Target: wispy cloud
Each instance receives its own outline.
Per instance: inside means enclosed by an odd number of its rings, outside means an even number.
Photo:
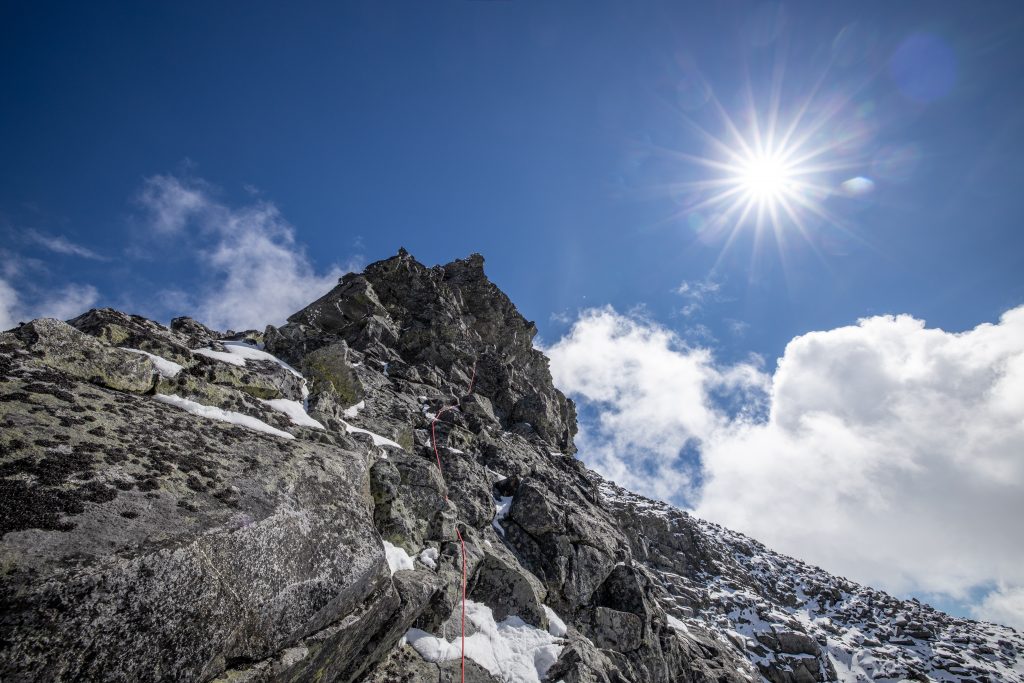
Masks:
[[[49,292],[32,305],[30,317],[49,317],[64,320],[77,316],[95,305],[99,298],[99,293],[94,286],[87,284],[70,284],[56,290]]]
[[[775,548],[853,578],[895,592],[939,593],[960,599],[984,586],[1001,586],[976,607],[978,616],[1024,626],[1024,528],[1015,522],[1024,515],[1024,343],[1024,309],[1009,310],[1000,321],[957,334],[930,328],[911,316],[878,316],[847,327],[806,334],[791,340],[771,377],[756,365],[720,366],[709,350],[688,345],[673,332],[653,322],[621,315],[608,308],[584,312],[569,333],[549,350],[556,383],[578,400],[582,421],[581,457],[622,483],[663,499],[692,504],[699,515],[748,533]],[[678,455],[689,451],[697,465],[689,472]]]
[[[19,321],[17,311],[19,304],[19,299],[17,293],[14,289],[6,280],[0,279],[0,331],[7,330],[17,325]]]
[[[67,319],[82,313],[98,301],[99,294],[96,288],[88,284],[69,283],[59,286],[50,285],[54,277],[45,263],[37,259],[24,257],[16,253],[0,249],[0,330],[10,329],[19,323],[42,317],[52,317],[60,319]]]
[[[212,203],[207,193],[209,189],[202,180],[190,180],[187,184],[173,175],[157,175],[146,179],[138,201],[149,213],[149,227],[155,232],[161,234],[173,234],[183,231],[193,217],[209,211]]]
[[[726,318],[724,321],[726,327],[733,336],[738,337],[744,336],[750,327],[749,323],[733,318]]]
[[[58,254],[74,256],[92,260],[104,261],[108,258],[86,247],[73,242],[61,235],[48,235],[33,229],[25,230],[25,235],[30,241]]]
[[[31,292],[29,301],[25,301],[23,297],[8,281],[0,279],[0,331],[15,327],[19,323],[37,318],[48,317],[62,319],[68,319],[78,315],[94,305],[98,299],[98,293],[95,287],[88,285],[71,284],[56,290],[42,293]]]
[[[215,327],[241,329],[282,322],[287,316],[329,290],[347,269],[362,269],[361,256],[341,266],[333,265],[318,273],[302,246],[296,241],[294,228],[287,222],[273,203],[261,200],[241,206],[231,206],[215,197],[212,186],[202,180],[159,174],[146,180],[138,199],[146,214],[146,224],[155,238],[189,235],[197,246],[194,256],[203,264],[206,277],[187,296],[196,308],[186,312]],[[162,295],[164,301],[184,301],[181,289],[171,288]]]
[[[563,325],[567,325],[572,322],[572,318],[567,311],[563,310],[564,311],[555,311],[550,313],[549,319],[553,322]]]
[[[721,288],[721,284],[710,277],[703,280],[695,281],[683,281],[674,291],[687,301],[680,310],[683,315],[689,317],[700,311],[706,303],[717,299]]]

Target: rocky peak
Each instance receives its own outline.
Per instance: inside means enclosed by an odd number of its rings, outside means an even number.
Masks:
[[[0,680],[7,681],[443,681],[461,680],[462,586],[466,587],[467,682],[560,681],[567,683],[793,683],[920,680],[1024,683],[1024,640],[1011,629],[950,617],[915,601],[905,602],[772,552],[757,542],[608,483],[573,456],[574,405],[553,386],[545,357],[531,346],[536,329],[486,277],[480,255],[428,269],[404,251],[352,275],[276,329],[219,332],[185,317],[168,326],[111,309],[95,309],[69,321],[35,320],[0,336]]]
[[[509,299],[484,273],[484,259],[480,254],[429,269],[402,249],[396,256],[369,265],[361,274],[349,273],[327,294],[288,318],[287,326],[266,331],[268,350],[301,364],[301,348],[311,350],[342,341],[388,370],[389,375],[414,384],[425,384],[457,397],[464,395],[472,383],[475,395],[488,399],[503,428],[533,431],[564,453],[575,453],[573,438],[577,430],[574,404],[553,386],[547,358],[531,345],[538,329],[521,315]]]

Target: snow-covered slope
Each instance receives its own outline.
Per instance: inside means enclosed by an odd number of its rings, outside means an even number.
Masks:
[[[688,627],[707,628],[725,644],[742,652],[766,679],[774,681],[816,681],[837,680],[845,683],[907,680],[964,682],[1024,681],[1024,639],[1012,628],[950,616],[916,600],[906,601],[828,573],[819,568],[772,551],[752,539],[664,504],[637,495],[603,481],[600,490],[617,515],[629,518],[645,531],[655,530],[682,538],[685,545],[694,545],[698,555],[710,561],[706,565],[681,571],[652,552],[647,557],[666,591],[664,608]],[[664,543],[657,533],[644,537]]]

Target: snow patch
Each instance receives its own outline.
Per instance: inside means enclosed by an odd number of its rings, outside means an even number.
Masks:
[[[360,433],[370,435],[375,446],[380,446],[384,445],[402,449],[402,446],[396,442],[392,440],[368,430],[352,426],[346,422],[342,421],[347,433]]]
[[[505,532],[500,522],[508,515],[513,499],[510,495],[505,497],[502,497],[495,503],[496,511],[495,515],[492,521],[492,527],[504,537]]]
[[[567,632],[567,627],[564,621],[559,617],[555,611],[546,605],[542,605],[543,609],[548,620],[548,632],[553,636],[561,638],[565,636]]]
[[[349,418],[354,418],[358,416],[359,412],[365,408],[365,401],[361,401],[356,404],[345,409],[343,412],[344,417]]]
[[[437,569],[437,562],[439,554],[437,548],[425,548],[419,555],[419,561],[431,569]]]
[[[201,355],[233,365],[241,367],[245,366],[245,358],[239,355],[234,355],[230,353],[218,351],[209,348],[193,349],[193,353]]]
[[[395,546],[387,541],[383,541],[387,562],[392,575],[401,570],[409,570],[414,569],[413,559],[409,555],[402,547]]]
[[[297,377],[302,378],[302,374],[288,364],[273,355],[245,342],[222,342],[229,353],[243,358],[247,360],[269,361],[277,364],[290,372]]]
[[[677,618],[671,615],[667,615],[667,620],[670,627],[678,631],[685,633],[689,633],[688,629],[684,622]]]
[[[162,377],[169,378],[175,377],[178,373],[184,369],[182,365],[172,361],[143,350],[130,348],[121,348],[125,351],[149,357],[153,362],[158,372]]]
[[[304,426],[321,429],[325,429],[323,424],[308,415],[305,408],[304,402],[286,399],[261,400],[261,401],[273,409],[288,416],[292,423],[300,426]]]
[[[288,364],[269,353],[244,342],[233,342],[227,341],[222,343],[226,351],[218,351],[208,348],[196,349],[192,352],[237,366],[244,367],[247,360],[264,361],[272,362],[282,367],[300,379],[305,379],[299,372]]]
[[[465,638],[465,655],[502,680],[519,681],[526,683],[540,683],[557,660],[562,648],[550,633],[527,624],[518,617],[511,616],[500,622],[495,622],[492,611],[489,607],[471,600],[466,600],[466,617],[479,631]],[[458,637],[452,642],[413,627],[406,634],[407,641],[425,661],[436,662],[460,659],[461,654],[461,642]]]
[[[274,427],[254,417],[231,411],[227,411],[216,407],[204,405],[188,399],[175,395],[155,394],[154,399],[160,402],[175,406],[197,416],[238,425],[257,431],[287,439],[295,439],[294,435]]]

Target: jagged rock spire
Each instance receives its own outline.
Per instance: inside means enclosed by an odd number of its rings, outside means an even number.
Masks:
[[[517,424],[530,425],[539,435],[567,453],[575,452],[573,437],[577,430],[574,404],[553,386],[547,358],[531,344],[537,332],[536,325],[522,316],[510,300],[484,273],[484,258],[478,254],[430,269],[417,261],[403,248],[393,257],[369,265],[362,273],[348,273],[330,292],[287,319],[289,324],[268,334],[271,346],[277,349],[279,337],[286,340],[283,344],[294,349],[296,339],[303,338],[305,348],[320,346],[325,339],[339,340],[400,372],[421,379],[439,372],[438,388],[456,394],[465,389],[476,366],[476,392],[489,399],[498,418],[507,429]]]

